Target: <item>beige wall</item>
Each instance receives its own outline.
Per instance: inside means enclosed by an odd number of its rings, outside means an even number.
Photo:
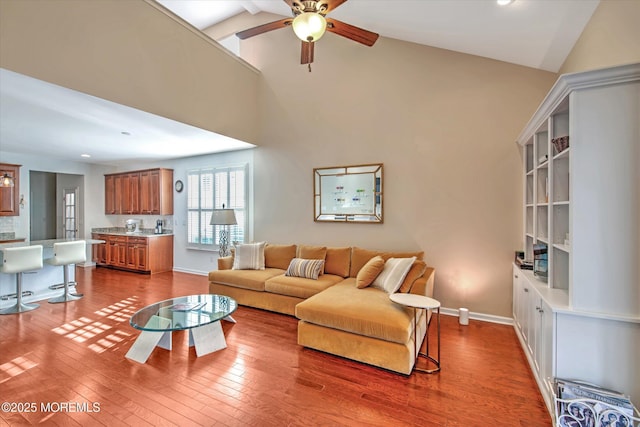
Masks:
[[[630,63],[640,62],[640,0],[601,0],[601,2],[578,40],[560,70],[560,74],[576,72]]]
[[[263,74],[260,112],[262,133],[255,154],[255,236],[257,240],[332,245],[350,245],[389,250],[425,250],[427,263],[437,268],[435,296],[448,308],[469,307],[471,311],[511,317],[511,264],[515,250],[521,248],[521,168],[519,151],[514,141],[555,80],[556,74],[381,37],[372,49],[329,33],[316,44],[316,61],[310,74],[299,62],[299,44],[290,30],[282,29],[243,41],[240,49]],[[385,219],[383,225],[313,223],[313,167],[384,162]]]
[[[152,113],[249,142],[256,142],[258,129],[245,123],[257,121],[256,98],[259,74],[208,38],[187,26],[179,25],[156,4],[142,0],[110,1],[41,0],[1,0],[0,5],[0,66],[13,71]]]

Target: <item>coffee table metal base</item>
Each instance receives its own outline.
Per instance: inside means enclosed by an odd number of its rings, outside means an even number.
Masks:
[[[217,351],[227,347],[220,320],[212,323],[189,329],[189,347],[195,346],[196,355],[200,357]],[[172,350],[172,331],[145,331],[143,330],[130,349],[124,357],[140,363],[146,363],[151,354],[156,347],[160,347],[168,350]],[[155,325],[164,328],[169,328],[170,320],[155,315],[149,322],[154,322]],[[237,322],[230,316],[227,316],[223,319],[235,323]]]

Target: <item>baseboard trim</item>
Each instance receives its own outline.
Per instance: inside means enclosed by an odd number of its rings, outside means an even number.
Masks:
[[[202,276],[208,276],[209,272],[207,271],[203,271],[188,269],[176,267],[174,267],[173,270],[175,272],[179,272],[192,274]]]
[[[470,312],[469,317],[471,320],[475,320],[508,325],[513,325],[513,319],[508,317],[499,316],[481,313],[474,312]],[[459,311],[460,310],[456,309],[441,307],[441,314],[446,315],[452,316],[459,317]]]

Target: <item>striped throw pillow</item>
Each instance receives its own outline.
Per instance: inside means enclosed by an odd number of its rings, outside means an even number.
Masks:
[[[294,258],[291,262],[285,274],[286,276],[307,278],[317,280],[320,274],[324,267],[324,260],[312,259],[308,259]]]
[[[395,293],[400,287],[416,258],[415,256],[410,258],[390,258],[386,261],[382,272],[376,277],[371,286],[381,289],[390,294]]]
[[[235,252],[232,270],[265,270],[265,263],[264,250],[266,242],[259,242],[259,243],[235,245]]]

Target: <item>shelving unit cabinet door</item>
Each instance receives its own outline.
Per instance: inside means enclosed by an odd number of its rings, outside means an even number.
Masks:
[[[519,275],[518,284],[518,291],[517,289],[518,296],[516,297],[517,303],[517,308],[516,308],[521,334],[530,352],[532,347],[531,340],[532,327],[531,322],[531,290],[527,279],[523,275]]]

